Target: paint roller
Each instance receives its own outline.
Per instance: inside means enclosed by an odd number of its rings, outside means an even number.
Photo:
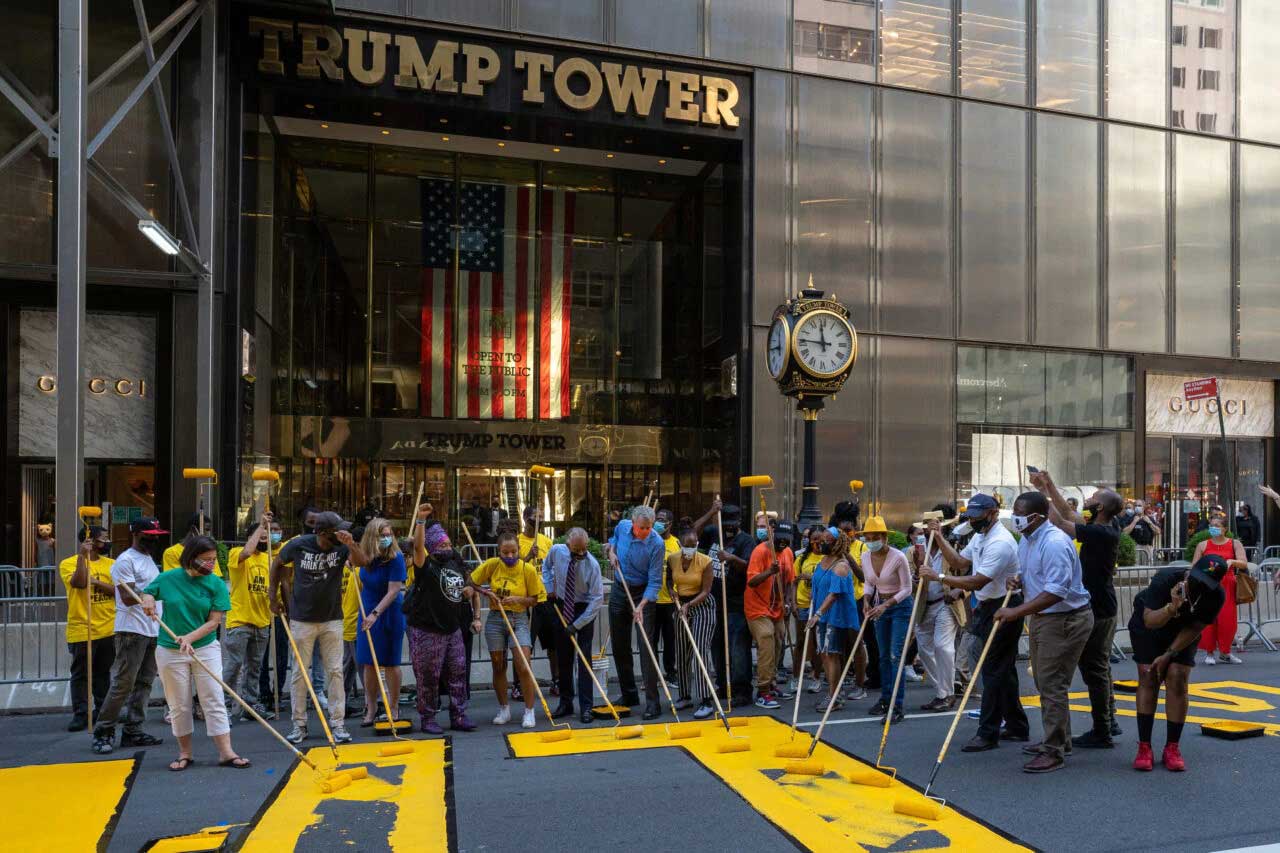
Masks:
[[[87,729],[92,732],[94,728],[94,718],[93,668],[92,603],[93,576],[91,568],[86,565],[88,577],[85,584],[86,632],[86,676],[88,704],[87,717]],[[89,519],[101,519],[103,512],[101,508],[96,506],[80,506],[77,512],[86,531],[86,541],[88,537],[88,530],[91,526]]]
[[[993,623],[967,686],[957,708],[947,735],[942,745],[922,797],[899,797],[894,804],[894,812],[928,820],[936,820],[942,817],[946,806],[945,799],[929,795],[936,779],[980,672],[999,625]],[[1013,590],[1007,588],[1000,608],[1007,607]]]
[[[381,735],[390,734],[396,738],[400,737],[399,732],[412,730],[412,723],[407,720],[396,719],[389,698],[382,669],[379,663],[370,629],[365,627],[364,631],[371,655],[383,705],[388,717],[388,722],[374,722],[375,734]],[[353,579],[357,586],[357,592],[356,596],[362,625],[367,617],[361,594],[362,588],[358,570],[353,573]]]
[[[849,480],[849,486],[852,494],[855,498],[864,486],[863,481],[856,479]]]
[[[254,469],[252,473],[251,477],[254,482],[263,482],[267,484],[264,496],[264,512],[270,512],[270,503],[269,505],[271,485],[279,482],[280,476],[277,471],[270,469]]]
[[[198,503],[197,507],[198,529],[199,535],[205,535],[204,522],[207,505],[206,489],[210,488],[218,483],[217,472],[211,468],[183,468],[182,475],[184,479],[201,481],[197,484]]]
[[[670,739],[684,739],[699,736],[700,728],[691,724],[681,723],[676,706],[666,679],[661,677],[662,669],[652,645],[647,631],[641,623],[639,632],[645,648],[655,672],[659,675],[658,680],[671,708],[677,724],[667,726],[666,730]],[[620,585],[625,593],[633,616],[637,615],[637,608],[629,588],[624,579]]]
[[[327,794],[332,793],[347,787],[354,781],[368,778],[368,769],[364,766],[357,766],[340,771],[335,771],[325,779],[321,780],[319,784],[322,792]]]
[[[539,733],[540,740],[544,742],[556,742],[570,739],[574,733],[569,723],[557,723],[551,712],[538,680],[533,676],[532,669],[507,614],[501,600],[490,593],[492,599],[496,604],[512,640],[514,652],[525,669],[530,674],[532,683],[542,708],[553,729]],[[478,556],[479,552],[468,528],[464,523],[462,528],[470,546]]]
[[[844,682],[870,620],[864,618],[839,678],[831,686],[831,695],[817,731],[814,735],[803,757],[795,760],[788,761],[784,768],[785,773],[799,775],[821,776],[825,774],[825,765],[812,757],[835,703],[839,688]]]

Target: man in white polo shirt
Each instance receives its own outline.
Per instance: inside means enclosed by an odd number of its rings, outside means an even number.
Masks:
[[[154,558],[160,537],[169,535],[155,518],[140,518],[130,524],[132,545],[118,557],[111,568],[112,582],[115,586],[116,611],[115,620],[115,657],[111,673],[111,684],[94,728],[92,748],[95,754],[109,754],[114,750],[115,723],[122,722],[121,748],[159,745],[163,740],[142,731],[146,707],[157,672],[155,658],[159,622],[145,615],[140,602],[142,591],[160,574]]]
[[[958,554],[947,542],[937,522],[928,525],[935,533],[933,540],[950,567],[959,572],[973,571],[965,575],[938,575],[930,565],[919,570],[922,578],[941,583],[946,587],[975,593],[979,602],[968,628],[980,643],[985,643],[1005,594],[1007,583],[1017,577],[1019,566],[1016,540],[999,520],[999,507],[992,497],[978,493],[970,498],[963,515],[975,532],[967,546]],[[979,752],[996,748],[1001,739],[1025,743],[1029,738],[1029,723],[1021,704],[1016,664],[1019,639],[1023,630],[1023,621],[1021,617],[1000,623],[982,668],[982,699],[978,732],[961,750],[967,752]],[[1010,598],[1010,607],[1022,604],[1021,596],[1016,593]]]

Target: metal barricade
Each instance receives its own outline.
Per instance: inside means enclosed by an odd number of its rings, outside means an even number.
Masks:
[[[1118,604],[1115,633],[1113,640],[1113,652],[1123,658],[1127,657],[1120,643],[1120,635],[1128,632],[1128,625],[1134,610],[1134,600],[1141,591],[1146,588],[1153,576],[1164,568],[1163,566],[1129,566],[1116,568],[1114,584]]]
[[[1263,562],[1272,559],[1280,559],[1280,545],[1274,545],[1272,546],[1267,546],[1263,552]]]
[[[1167,565],[1174,561],[1179,560],[1184,558],[1185,552],[1183,548],[1170,547],[1154,548],[1155,562],[1158,565]]]
[[[1259,586],[1254,602],[1248,605],[1239,605],[1243,609],[1247,609],[1250,618],[1239,621],[1249,629],[1239,644],[1243,649],[1255,635],[1268,651],[1277,651],[1276,644],[1264,633],[1265,626],[1273,624],[1280,624],[1280,587],[1275,582],[1276,573],[1280,568],[1280,557],[1270,557],[1263,560],[1255,577]]]
[[[69,659],[66,648],[65,626],[67,603],[55,566],[28,569],[11,566],[0,566],[0,684],[20,684],[65,681],[69,679]]]

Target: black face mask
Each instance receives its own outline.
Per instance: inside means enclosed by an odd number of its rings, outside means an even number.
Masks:
[[[970,521],[970,525],[975,532],[980,534],[985,532],[989,528],[991,523],[990,520],[984,517],[980,519],[974,519]]]
[[[816,554],[825,555],[829,552],[829,548],[827,544],[823,542],[818,542],[811,545],[811,551]]]

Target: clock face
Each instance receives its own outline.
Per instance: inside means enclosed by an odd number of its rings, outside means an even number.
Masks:
[[[856,337],[851,327],[845,319],[831,311],[821,309],[804,314],[795,325],[793,346],[796,357],[809,373],[822,378],[835,376],[847,369],[856,357]]]
[[[789,361],[789,331],[785,318],[779,317],[773,321],[769,331],[767,350],[767,367],[772,377],[776,380],[784,373]]]

